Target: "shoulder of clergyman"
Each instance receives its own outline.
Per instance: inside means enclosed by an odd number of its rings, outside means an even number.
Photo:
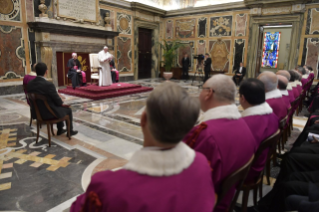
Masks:
[[[204,133],[208,126],[206,122],[202,122],[202,123],[195,127],[190,133],[186,139],[185,143],[192,148],[193,146],[194,148],[195,143],[198,142],[199,142],[199,138],[205,135],[202,135],[206,133]]]

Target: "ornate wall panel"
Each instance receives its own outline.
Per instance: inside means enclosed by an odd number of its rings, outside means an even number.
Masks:
[[[319,24],[318,26],[319,20],[319,8],[312,8],[308,9],[308,11],[307,22],[305,34],[309,35],[314,34],[319,34]]]
[[[166,30],[165,35],[166,39],[172,39],[173,37],[173,22],[172,20],[168,20],[166,23]]]
[[[207,41],[205,40],[199,40],[197,43],[197,55],[201,55],[199,54],[205,55],[206,53],[206,45]],[[197,59],[195,62],[196,68],[197,68],[198,63]]]
[[[231,36],[232,34],[232,16],[222,16],[218,17],[211,17],[210,20],[210,37],[227,36]]]
[[[235,20],[235,36],[246,36],[247,20],[247,16],[249,15],[245,14],[237,14]]]
[[[175,21],[175,34],[176,38],[195,38],[195,37],[196,19],[180,19]]]
[[[230,49],[231,41],[229,40],[220,40],[222,39],[215,41],[210,41],[209,44],[209,49],[210,49],[209,53],[211,57],[212,61],[212,69],[218,71],[228,71],[229,67],[229,63]]]
[[[319,38],[306,38],[305,41],[305,47],[303,53],[303,59],[304,63],[301,63],[312,67],[316,74],[317,74],[316,79],[318,79],[318,61],[319,43]]]
[[[35,37],[35,32],[29,28],[28,29],[29,45],[30,55],[31,53],[30,57],[31,67],[33,63],[34,64],[35,64],[37,60],[36,55]]]
[[[25,51],[24,42],[22,38],[22,28],[13,26],[4,26],[0,25],[0,79],[5,79],[20,78],[25,75],[25,63],[26,65],[25,56]]]
[[[126,34],[131,35],[132,33],[132,16],[124,13],[117,13],[117,30],[122,34]]]
[[[47,7],[48,8],[47,13],[49,18],[53,18],[54,17],[52,3],[55,1],[51,0],[45,0],[45,4]],[[34,15],[35,17],[39,17],[39,14],[41,14],[41,12],[38,8],[41,3],[40,4],[40,0],[34,0]]]
[[[198,37],[201,38],[206,37],[206,32],[207,18],[203,17],[201,18],[199,18],[198,21]]]
[[[178,49],[177,54],[177,66],[182,67],[182,65],[181,63],[183,56],[186,54],[184,53],[188,54],[189,57],[191,62],[191,67],[193,67],[193,56],[194,42],[192,41],[183,41],[184,46]]]
[[[20,10],[21,6],[21,0],[0,0],[0,21],[16,21],[20,22],[21,20],[21,14]]]
[[[118,70],[121,72],[130,72],[131,70],[132,59],[131,42],[131,38],[123,37],[118,37],[118,48],[117,52]]]
[[[240,67],[239,66],[241,61],[242,63],[244,60],[245,44],[245,40],[243,39],[237,39],[235,40],[234,51],[233,64],[234,68]]]

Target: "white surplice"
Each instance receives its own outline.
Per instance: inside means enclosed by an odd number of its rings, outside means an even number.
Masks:
[[[105,53],[103,49],[102,51],[100,51],[98,55],[98,59],[100,63],[101,69],[99,72],[99,86],[108,86],[112,85],[112,81],[110,65],[109,62],[111,62],[107,59],[110,59],[111,61],[112,56],[113,55],[108,52]],[[108,61],[105,61],[106,60]]]

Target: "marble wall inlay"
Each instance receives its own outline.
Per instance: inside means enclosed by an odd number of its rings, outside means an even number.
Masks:
[[[310,8],[312,9],[308,9],[307,23],[306,28],[306,34],[319,34],[319,24],[318,26],[319,20],[319,8]]]
[[[246,34],[246,30],[247,18],[247,14],[237,14],[235,19],[236,23],[235,28],[235,36],[245,36]]]
[[[213,70],[222,71],[226,70],[227,71],[229,67],[229,63],[230,45],[231,41],[229,40],[219,40],[217,41],[210,41],[209,45],[210,47],[210,53],[209,51],[212,61],[212,68]]]
[[[305,40],[306,52],[305,50],[304,53],[303,57],[304,57],[305,64],[312,67],[315,73],[315,78],[318,79],[318,61],[319,43],[319,38],[309,38]]]
[[[25,75],[25,64],[26,66],[24,47],[24,42],[22,38],[22,28],[14,26],[0,26],[0,41],[3,43],[0,46],[0,52],[2,52],[0,58],[0,79],[8,79],[8,74],[12,72],[15,73],[15,77],[12,78],[18,78]],[[11,73],[10,76],[14,76]]]
[[[243,62],[244,60],[245,44],[245,40],[243,39],[237,39],[235,40],[234,51],[233,64],[233,68],[235,68],[239,67],[240,62]]]
[[[201,18],[199,18],[198,21],[198,37],[201,38],[206,37],[206,32],[207,26],[206,28],[207,22],[207,18],[203,17]]]
[[[122,34],[126,34],[131,35],[132,33],[132,16],[124,13],[117,13],[117,30]]]
[[[193,66],[193,54],[194,42],[192,41],[184,41],[182,42],[181,42],[184,46],[178,49],[177,54],[177,66],[182,67],[182,65],[181,63],[183,56],[186,54],[184,53],[188,54],[189,58],[190,58],[191,66],[192,68]]]
[[[196,23],[196,19],[180,19],[175,21],[175,34],[176,38],[195,38],[195,31]]]
[[[231,36],[232,34],[232,16],[222,16],[218,17],[211,17],[210,20],[210,37],[225,36]]]
[[[166,23],[166,34],[165,32],[166,36],[166,39],[172,39],[173,37],[173,22],[172,20],[168,20]]]
[[[21,21],[21,14],[20,10],[21,6],[20,0],[1,0],[0,3],[0,20],[7,21]]]
[[[123,37],[118,37],[118,49],[117,54],[118,66],[118,70],[121,72],[130,72],[131,70],[132,57],[131,46],[131,38]]]

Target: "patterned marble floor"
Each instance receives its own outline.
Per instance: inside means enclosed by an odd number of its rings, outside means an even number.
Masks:
[[[35,122],[30,129],[28,125],[30,114],[29,107],[26,102],[24,94],[5,96],[0,96],[0,211],[45,211],[54,212],[67,211],[74,199],[85,190],[90,181],[90,177],[96,172],[103,170],[112,170],[120,168],[125,165],[135,151],[141,148],[143,137],[139,124],[139,118],[145,107],[145,101],[150,92],[94,101],[87,99],[65,95],[65,104],[71,105],[74,118],[74,128],[80,132],[69,141],[65,135],[52,137],[52,146],[48,148],[46,127],[42,127],[40,135],[40,142],[35,145]],[[182,81],[174,81],[186,89],[192,96],[197,97],[200,92],[199,88],[200,82]],[[162,83],[162,79],[147,79],[130,82],[144,86],[155,87]],[[306,122],[307,118],[301,115],[294,118],[295,134],[299,134]],[[294,135],[291,139],[295,139]]]

